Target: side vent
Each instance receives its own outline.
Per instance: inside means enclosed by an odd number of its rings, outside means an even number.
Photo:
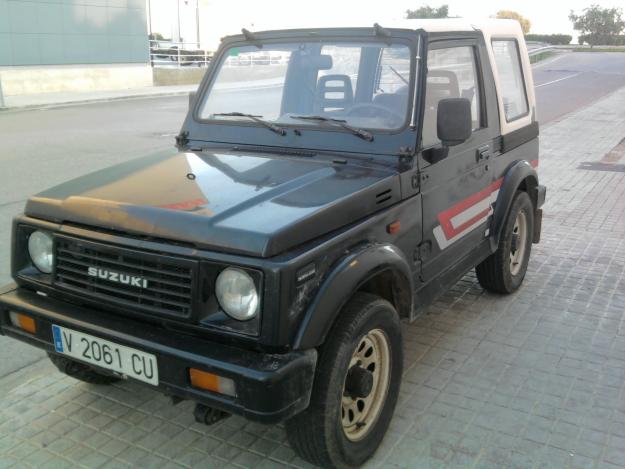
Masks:
[[[386,202],[392,198],[392,191],[390,188],[386,190],[377,194],[376,195],[376,205],[378,205],[382,204]]]

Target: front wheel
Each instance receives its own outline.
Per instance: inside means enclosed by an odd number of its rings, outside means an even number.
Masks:
[[[395,309],[389,302],[371,294],[357,293],[342,311],[320,352],[310,405],[306,410],[287,421],[286,428],[290,444],[303,459],[323,467],[357,467],[372,456],[381,442],[390,423],[397,400],[402,373],[403,359],[401,331],[399,317]]]
[[[534,228],[534,205],[526,192],[520,191],[516,194],[504,224],[498,248],[495,252],[476,267],[476,272],[479,283],[486,289],[498,293],[511,293],[519,288],[525,276],[529,261],[532,243],[532,236]]]

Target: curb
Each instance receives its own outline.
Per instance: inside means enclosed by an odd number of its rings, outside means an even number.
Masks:
[[[47,109],[59,107],[65,107],[77,105],[118,101],[140,99],[146,99],[158,97],[179,96],[187,96],[192,91],[167,91],[157,93],[128,95],[108,97],[98,98],[90,98],[78,100],[41,104],[31,104],[20,106],[10,106],[0,107],[0,113],[40,109]]]

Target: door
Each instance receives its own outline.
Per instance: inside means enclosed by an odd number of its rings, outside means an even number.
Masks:
[[[480,56],[487,60],[484,45],[476,39],[448,40],[430,43],[427,58],[427,76],[421,150],[418,157],[421,185],[423,213],[423,243],[420,250],[422,281],[427,282],[456,264],[478,247],[487,235],[487,222],[492,212],[491,201],[494,189],[489,162],[493,151],[494,131],[488,127],[483,78],[487,69],[482,67]],[[473,127],[472,136],[462,144],[451,147],[443,147],[436,133],[437,105],[442,98],[468,98],[471,102]],[[493,125],[497,122],[495,113],[490,120]]]

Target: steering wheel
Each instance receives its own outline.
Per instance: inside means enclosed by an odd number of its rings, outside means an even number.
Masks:
[[[350,107],[346,112],[346,116],[357,117],[385,118],[389,126],[395,127],[400,126],[403,120],[402,117],[386,107],[372,103],[359,103]]]

